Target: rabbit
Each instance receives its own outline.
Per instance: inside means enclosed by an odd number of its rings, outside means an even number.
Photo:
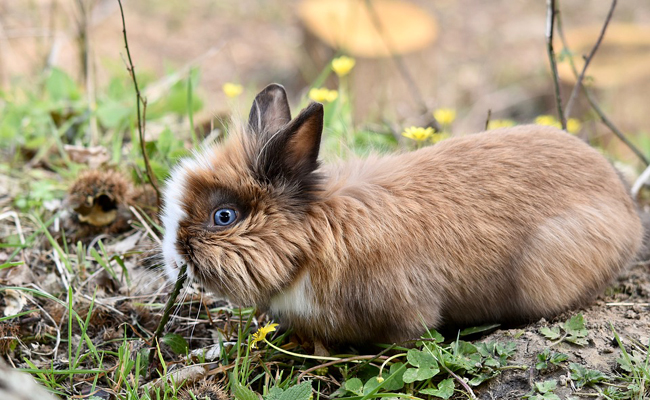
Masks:
[[[166,185],[161,221],[166,229],[162,246],[167,276],[175,281],[180,265],[187,264],[189,276],[236,304],[258,306],[300,336],[323,344],[397,342],[420,337],[428,327],[476,325],[491,322],[529,322],[584,305],[595,297],[634,258],[641,245],[643,230],[635,205],[613,166],[598,152],[579,139],[552,126],[525,125],[456,137],[413,151],[321,165],[318,158],[323,125],[323,104],[311,103],[292,120],[285,90],[273,83],[256,95],[247,124],[235,129],[223,143],[199,151],[174,168]]]

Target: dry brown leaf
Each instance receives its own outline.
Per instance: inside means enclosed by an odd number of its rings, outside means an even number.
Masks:
[[[19,291],[11,289],[4,290],[5,307],[3,312],[4,316],[11,316],[19,313],[24,307],[27,303],[27,299],[23,293]]]
[[[193,366],[184,367],[177,370],[169,373],[164,377],[160,378],[145,385],[147,389],[162,387],[165,382],[185,382],[185,384],[190,384],[199,380],[205,376],[207,371],[205,367],[200,365],[191,365]]]

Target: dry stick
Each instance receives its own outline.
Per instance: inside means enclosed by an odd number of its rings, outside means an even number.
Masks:
[[[580,87],[592,108],[600,118],[603,123],[646,165],[646,167],[650,165],[649,161],[639,149],[630,142],[627,138],[611,121],[604,113],[589,90],[582,84]],[[557,18],[557,27],[563,47],[568,50],[569,48],[566,39],[564,35],[561,17],[558,11]],[[578,77],[578,72],[570,52],[568,52],[568,58],[570,66],[575,76]]]
[[[617,0],[613,0],[610,8],[602,28],[599,36],[589,55],[585,57],[585,63],[581,72],[572,91],[569,99],[566,106],[565,111],[566,118],[568,119],[571,113],[577,94],[580,89],[588,67],[591,61],[599,47],[604,37],[606,30],[611,19],[612,19],[613,13],[617,3]]]
[[[97,145],[98,139],[98,132],[97,117],[93,110],[95,103],[95,97],[94,72],[92,68],[89,31],[90,3],[88,7],[84,4],[85,0],[77,0],[80,16],[78,20],[78,38],[81,50],[80,61],[82,65],[82,76],[84,80],[86,89],[87,105],[89,116],[89,125],[88,130],[89,142],[91,146]]]
[[[142,119],[140,108],[140,102],[144,105],[146,113],[146,100],[141,96],[128,44],[124,13],[121,0],[117,0],[120,8],[123,30],[123,34],[126,51],[129,64],[127,67],[133,81],[136,93],[137,119],[140,145],[145,164],[145,168],[151,184],[156,193],[157,206],[160,208],[160,193],[155,176],[150,165],[144,139],[144,123]]]
[[[414,94],[423,114],[430,114],[427,106],[419,89],[410,73],[406,64],[400,55],[395,51],[391,41],[386,34],[380,19],[372,3],[372,0],[366,0],[365,3],[374,26],[381,37],[388,50],[391,57],[412,94]],[[441,128],[439,123],[431,113],[430,118],[430,124],[436,131],[440,131]]]
[[[552,75],[554,84],[555,98],[558,117],[561,123],[562,129],[566,131],[566,120],[563,112],[560,92],[559,79],[553,44],[553,38],[555,15],[556,13],[555,0],[547,0],[547,14],[546,33],[547,51],[551,67]]]

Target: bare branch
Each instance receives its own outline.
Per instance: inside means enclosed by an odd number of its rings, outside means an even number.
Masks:
[[[589,90],[582,84],[580,87],[592,108],[600,118],[603,123],[640,159],[647,167],[650,163],[641,151],[628,140],[625,136],[604,113]],[[568,50],[569,49],[563,30],[561,16],[559,12],[557,14],[557,27],[563,47]],[[572,56],[570,52],[568,52],[568,60],[576,79],[579,75]]]
[[[146,100],[141,96],[128,44],[125,20],[121,0],[117,0],[119,5],[122,22],[124,39],[127,56],[129,64],[127,68],[133,81],[136,93],[137,120],[140,145],[148,178],[152,186],[156,193],[157,205],[159,209],[161,204],[160,196],[160,192],[158,187],[156,178],[151,168],[145,144],[144,133],[145,123],[143,119],[140,107],[141,102],[143,104],[146,112]]]
[[[613,0],[605,21],[598,38],[594,46],[587,57],[585,57],[585,63],[568,100],[565,110],[565,115],[567,119],[570,117],[577,94],[581,87],[588,67],[603,39],[609,23],[612,18],[614,10],[617,4],[617,0]]]
[[[553,80],[556,105],[558,117],[562,127],[562,129],[566,130],[566,120],[563,111],[559,83],[559,79],[555,55],[553,45],[553,38],[555,15],[556,13],[555,0],[547,0],[547,14],[546,33],[547,51],[550,63]]]

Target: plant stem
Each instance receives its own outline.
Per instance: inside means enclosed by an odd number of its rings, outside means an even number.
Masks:
[[[166,324],[168,322],[171,311],[175,304],[175,301],[187,277],[187,264],[183,264],[180,269],[178,277],[173,290],[165,306],[161,320],[151,340],[154,347],[150,350],[149,359],[149,365],[152,362],[154,357],[156,348],[155,346],[163,332]]]
[[[128,44],[125,20],[122,4],[121,0],[118,0],[122,22],[123,30],[123,36],[129,64],[127,68],[134,84],[136,95],[137,119],[140,146],[143,157],[148,178],[156,194],[157,205],[159,209],[161,205],[161,197],[156,178],[152,170],[146,150],[146,143],[144,139],[144,129],[146,121],[143,121],[143,117],[140,110],[140,105],[142,102],[146,115],[146,99],[143,99],[138,86],[137,79]]]
[[[578,92],[580,89],[588,67],[595,54],[599,47],[604,37],[606,30],[611,19],[618,0],[613,0],[605,21],[601,30],[598,38],[595,44],[587,57],[585,57],[585,63],[581,72],[572,91],[566,106],[565,112],[566,118],[569,118],[573,107],[574,102]]]
[[[646,167],[650,165],[649,161],[639,149],[630,142],[627,138],[613,123],[604,113],[589,90],[583,85],[579,85],[585,95],[589,103],[592,108],[600,118],[603,123],[644,163]],[[557,15],[557,27],[564,49],[569,49],[563,30],[560,14],[558,10]],[[568,50],[568,58],[572,71],[577,78],[579,75],[571,54]]]
[[[561,123],[562,129],[566,131],[566,120],[563,113],[561,96],[560,92],[559,79],[553,44],[553,38],[555,15],[556,13],[555,0],[547,0],[547,13],[546,36],[547,51],[550,63],[554,86],[554,92],[558,118]]]

